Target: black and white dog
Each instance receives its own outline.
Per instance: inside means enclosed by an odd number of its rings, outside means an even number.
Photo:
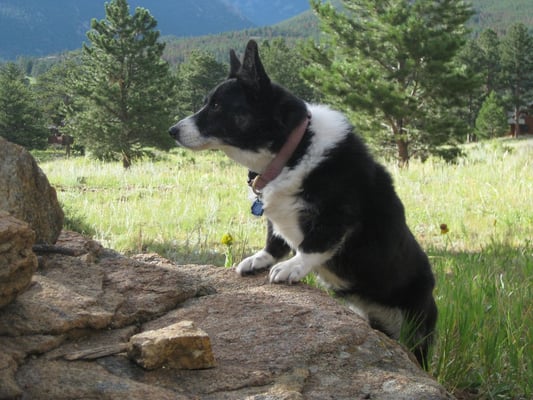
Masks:
[[[231,68],[229,78],[213,89],[201,110],[171,127],[169,132],[179,145],[194,150],[219,149],[256,175],[252,185],[269,224],[265,248],[237,265],[237,272],[242,275],[271,267],[269,276],[271,283],[297,282],[313,271],[327,287],[346,299],[351,308],[369,321],[372,326],[398,340],[403,322],[410,327],[409,343],[421,365],[427,365],[427,354],[437,319],[437,310],[433,297],[434,279],[428,259],[406,225],[403,206],[394,189],[391,178],[382,166],[374,161],[343,115],[325,106],[308,104],[270,81],[260,60],[257,44],[251,40],[247,46],[242,63],[232,50],[230,54]],[[286,259],[292,249],[294,255]]]

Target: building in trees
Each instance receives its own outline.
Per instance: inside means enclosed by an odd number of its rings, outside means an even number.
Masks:
[[[518,130],[516,124],[516,117],[514,112],[509,112],[508,115],[509,130],[508,134],[516,137],[521,134],[533,134],[533,102],[526,107],[521,109],[519,113],[518,126]]]

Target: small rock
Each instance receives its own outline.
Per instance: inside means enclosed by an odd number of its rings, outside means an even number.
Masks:
[[[150,370],[159,368],[165,366],[175,369],[203,369],[212,368],[216,365],[212,350],[209,336],[203,331],[195,327],[193,321],[183,321],[164,328],[145,332],[135,335],[130,338],[130,347],[128,351],[129,357],[144,368]]]

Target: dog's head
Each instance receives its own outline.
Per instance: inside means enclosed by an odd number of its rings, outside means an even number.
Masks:
[[[265,162],[281,148],[290,132],[294,129],[306,114],[306,106],[304,102],[272,82],[266,73],[259,56],[258,47],[255,41],[251,40],[247,45],[242,63],[237,57],[234,51],[230,51],[230,72],[228,78],[209,93],[203,107],[196,113],[180,121],[169,129],[169,133],[176,141],[178,145],[195,150],[214,149],[221,149],[232,158],[253,170],[260,170],[260,164]]]

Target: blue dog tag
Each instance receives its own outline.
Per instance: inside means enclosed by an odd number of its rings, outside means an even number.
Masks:
[[[253,203],[251,207],[251,213],[255,216],[259,217],[263,215],[263,204],[262,202],[258,197]]]

